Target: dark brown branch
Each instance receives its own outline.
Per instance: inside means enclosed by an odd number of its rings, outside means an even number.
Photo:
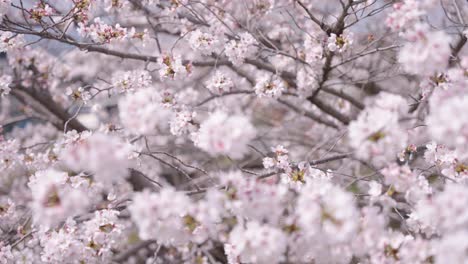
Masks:
[[[346,125],[349,124],[350,120],[350,118],[344,115],[332,107],[317,99],[317,98],[313,98],[311,102],[324,112],[334,117],[342,123]]]
[[[315,23],[325,32],[326,32],[328,36],[331,32],[331,28],[326,24],[322,21],[321,21],[314,16],[311,12],[301,1],[297,0],[296,1],[306,12],[311,20]]]
[[[460,34],[460,38],[456,45],[452,48],[452,52],[451,57],[449,62],[450,66],[454,66],[456,62],[457,64],[458,59],[458,55],[463,48],[465,44],[466,44],[468,40],[466,36],[462,34],[461,36]]]
[[[322,90],[323,91],[330,94],[334,95],[343,99],[349,102],[357,108],[361,110],[365,108],[364,104],[359,101],[351,96],[352,95],[347,94],[343,91],[337,91],[333,89],[325,87],[323,87]]]
[[[278,99],[278,103],[279,102],[284,105],[285,105],[294,111],[307,117],[319,123],[335,129],[336,129],[340,128],[335,124],[334,123],[327,120],[323,119],[320,117],[311,112],[307,111],[305,111],[296,106],[295,105],[284,100]]]
[[[330,157],[317,160],[314,160],[310,162],[310,165],[317,165],[327,163],[333,161],[344,159],[349,157],[351,155],[349,154],[337,154],[339,155],[332,156]]]
[[[36,35],[44,38],[54,40],[77,47],[83,50],[86,50],[90,52],[96,52],[117,57],[124,59],[129,59],[153,62],[158,62],[158,57],[154,56],[142,55],[117,51],[108,49],[91,44],[85,44],[76,42],[67,38],[60,38],[51,34],[48,32],[40,32],[25,30],[7,28],[6,30],[22,34]],[[314,104],[320,109],[326,113],[332,116],[341,122],[346,124],[348,124],[342,121],[350,120],[336,110],[315,98],[309,101]],[[268,71],[275,74],[278,72],[273,65],[257,60],[247,59],[245,62],[254,66],[260,69]],[[226,60],[221,60],[217,61],[212,61],[192,62],[192,66],[203,67],[207,67],[217,65],[232,65],[232,63]],[[279,72],[278,74],[284,79],[291,83],[296,77],[295,73],[287,72]]]
[[[66,110],[53,100],[50,96],[46,94],[40,93],[36,91],[28,89],[17,84],[12,90],[13,95],[24,98],[25,95],[38,103],[57,118],[59,119],[59,122],[54,122],[50,120],[52,124],[58,128],[56,129],[63,130],[64,128],[64,124],[68,121],[67,130],[75,130],[81,132],[87,130],[87,128],[77,120],[73,118]]]

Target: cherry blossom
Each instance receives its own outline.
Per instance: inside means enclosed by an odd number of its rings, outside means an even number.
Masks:
[[[387,102],[383,101],[376,103],[375,107],[370,108],[366,111],[361,112],[357,120],[350,124],[349,133],[350,145],[357,150],[357,156],[364,159],[372,159],[375,164],[380,166],[386,162],[396,159],[395,153],[406,147],[407,142],[407,132],[398,123],[399,114],[395,111],[401,108],[405,103],[398,97],[389,97]]]
[[[0,251],[0,259],[1,263],[7,263],[15,260],[14,256],[11,252],[11,246],[2,246],[0,245],[1,246]]]
[[[282,256],[286,250],[286,235],[281,230],[254,222],[248,222],[245,228],[238,226],[230,233],[230,244],[232,248],[233,254],[239,256],[240,261],[244,262],[267,263],[278,263],[282,260]]]
[[[84,190],[79,190],[78,188],[74,188],[67,183],[69,180],[67,173],[50,170],[45,171],[39,171],[33,176],[31,178],[28,184],[31,190],[33,201],[31,206],[33,210],[35,222],[45,227],[51,227],[55,226],[69,217],[85,212],[89,204]]]
[[[170,122],[170,129],[172,134],[176,135],[180,135],[188,133],[194,131],[196,126],[195,125],[194,120],[196,116],[196,112],[192,112],[187,110],[180,110],[182,111],[176,113],[172,120]]]
[[[395,164],[391,164],[391,165],[383,169],[382,172],[385,178],[385,183],[392,186],[396,191],[403,192],[407,191],[411,186],[415,184],[417,177],[411,170],[408,166],[399,166]]]
[[[3,16],[6,14],[8,9],[11,4],[11,0],[1,0],[0,3],[0,23],[3,19]]]
[[[115,210],[110,210],[106,209],[104,210],[96,211],[94,217],[90,220],[85,222],[83,227],[84,229],[83,235],[86,245],[93,250],[92,254],[99,256],[100,259],[106,259],[110,260],[112,255],[112,249],[121,242],[118,241],[122,238],[124,226],[118,218],[119,212]]]
[[[137,193],[130,208],[131,215],[138,227],[140,237],[144,239],[156,239],[161,243],[168,245],[178,245],[189,242],[192,233],[197,227],[197,222],[189,214],[190,201],[188,197],[181,193],[171,189],[164,189],[160,194],[146,192]]]
[[[466,231],[462,231],[451,234],[434,243],[435,245],[435,251],[434,255],[435,263],[439,264],[447,261],[454,262],[462,262],[466,261],[467,256],[466,252],[468,245],[465,238],[467,234]]]
[[[158,64],[160,68],[159,73],[160,77],[163,79],[174,80],[179,79],[189,74],[190,74],[190,64],[183,65],[180,56],[166,55],[162,55],[158,60]]]
[[[54,10],[52,7],[45,3],[41,1],[38,1],[34,7],[35,8],[33,8],[29,10],[30,16],[30,18],[36,20],[36,21],[40,21],[43,17],[51,16],[54,12]]]
[[[0,92],[2,97],[7,95],[9,94],[11,90],[10,86],[12,79],[12,77],[8,75],[4,75],[0,77]]]
[[[202,1],[176,0],[73,0],[51,1],[0,0],[0,263],[46,264],[151,263],[244,263],[389,264],[468,263],[468,188],[468,57],[467,24],[468,10],[463,0],[333,1],[302,0]]]
[[[120,92],[133,92],[139,89],[144,88],[148,88],[152,83],[152,79],[148,72],[144,70],[133,70],[135,71],[118,72],[114,74],[112,78],[112,82],[115,88]]]
[[[271,77],[267,76],[264,77],[258,80],[254,88],[255,89],[255,93],[260,97],[267,97],[276,98],[280,97],[283,91],[285,91],[285,83],[281,79],[276,76]]]
[[[22,38],[10,32],[0,32],[0,52],[2,52],[13,49],[20,44],[21,44],[22,40],[21,41]]]
[[[209,33],[203,32],[199,30],[193,31],[195,32],[190,33],[190,36],[189,41],[192,48],[193,49],[199,51],[203,54],[206,55],[210,55],[214,52],[216,52],[219,48],[220,41],[217,37]]]
[[[233,64],[238,65],[242,64],[246,58],[253,56],[257,51],[256,45],[257,43],[256,39],[250,34],[246,32],[239,34],[239,40],[231,40],[227,43],[225,47],[225,51],[226,55]]]
[[[127,36],[127,29],[122,27],[118,24],[115,25],[115,27],[107,24],[102,21],[99,17],[96,17],[91,25],[87,26],[80,22],[80,28],[79,33],[83,36],[89,36],[94,42],[99,43],[109,43],[112,41],[119,41],[125,39]]]
[[[449,36],[443,32],[439,31],[432,32],[427,28],[430,26],[418,24],[413,31],[409,32],[407,37],[409,40],[401,50],[399,56],[399,61],[402,65],[405,71],[409,73],[429,76],[445,70],[448,65],[448,62],[451,54],[450,45],[451,40]]]
[[[109,12],[112,9],[116,9],[114,10],[129,8],[130,6],[130,2],[125,0],[104,0],[104,1],[103,5],[105,6],[105,10]]]
[[[332,245],[349,242],[357,230],[357,222],[348,219],[356,219],[358,212],[354,205],[352,196],[326,180],[318,179],[309,182],[301,191],[297,206],[297,212],[299,220],[299,225],[306,230],[308,230],[307,236],[324,239],[324,242]]]
[[[105,184],[109,184],[120,181],[128,175],[127,169],[130,163],[129,157],[131,149],[128,145],[116,136],[108,135],[100,133],[96,133],[91,135],[77,135],[76,139],[71,139],[64,147],[60,154],[60,159],[71,169],[75,171],[82,171],[92,173],[95,180]],[[114,163],[112,170],[108,170],[107,166]],[[101,158],[104,152],[106,158]]]
[[[353,43],[353,34],[352,32],[348,32],[338,36],[334,33],[331,34],[327,41],[327,45],[328,49],[332,52],[337,52],[341,53],[347,50]]]
[[[421,1],[411,0],[407,0],[393,4],[393,12],[388,15],[386,19],[386,23],[392,30],[397,31],[412,27],[416,23],[418,22],[420,17],[426,13],[421,7]]]
[[[282,213],[284,207],[284,203],[287,193],[287,189],[281,185],[272,185],[264,183],[257,183],[252,179],[246,179],[241,172],[232,172],[225,175],[220,175],[220,181],[232,189],[228,191],[229,199],[227,205],[234,213],[240,216],[260,222],[273,223],[277,223]]]
[[[130,132],[136,134],[148,134],[155,133],[157,128],[163,128],[167,127],[170,115],[170,111],[161,104],[162,100],[156,90],[149,88],[145,89],[141,89],[120,99],[119,104],[119,115],[123,126]],[[155,113],[158,115],[159,119],[155,119]]]
[[[463,96],[450,98],[441,103],[437,107],[437,111],[432,112],[428,117],[427,121],[430,128],[430,132],[434,140],[445,144],[450,147],[461,146],[465,146],[468,142],[468,124],[465,118],[456,118],[461,113],[466,112],[468,100],[468,94],[464,94]],[[452,116],[454,119],[447,120],[446,116]]]
[[[195,145],[207,152],[213,155],[228,155],[234,158],[240,158],[245,155],[246,151],[247,151],[249,142],[254,139],[256,132],[255,128],[246,117],[239,115],[228,116],[228,114],[223,112],[215,112],[208,117],[208,119],[202,122],[199,130],[194,136]]]
[[[61,228],[57,231],[52,231],[48,232],[42,236],[41,243],[45,250],[41,254],[41,261],[48,263],[61,263],[68,260],[80,260],[83,256],[81,252],[83,248],[83,244],[78,238],[76,234],[78,231],[75,223],[70,221],[66,223],[64,227]]]
[[[69,96],[75,101],[81,101],[86,104],[89,100],[90,100],[91,96],[90,92],[86,91],[83,87],[78,87],[77,89],[73,89],[69,87],[68,86],[66,93]]]
[[[215,73],[207,83],[207,87],[212,93],[217,94],[222,94],[226,92],[229,92],[234,86],[234,84],[231,78],[226,74],[222,71],[216,71]]]

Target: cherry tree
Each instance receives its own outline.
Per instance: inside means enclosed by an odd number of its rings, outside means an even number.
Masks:
[[[0,263],[269,263],[420,263],[468,263],[468,51],[465,47],[468,33],[468,3],[462,0],[29,0],[0,0]]]

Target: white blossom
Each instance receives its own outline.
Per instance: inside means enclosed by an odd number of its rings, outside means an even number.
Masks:
[[[358,212],[355,206],[352,195],[346,192],[339,187],[332,184],[330,181],[322,179],[315,179],[308,182],[301,190],[297,205],[296,213],[298,214],[298,220],[300,227],[304,230],[306,235],[332,245],[349,242],[357,231],[358,224],[357,221]]]
[[[327,41],[327,45],[328,49],[332,52],[336,52],[341,53],[347,50],[353,43],[353,36],[354,36],[352,32],[346,32],[338,36],[334,33],[331,33],[330,36]]]
[[[104,0],[103,3],[104,6],[106,11],[108,12],[112,10],[112,9],[116,10],[123,9],[129,9],[127,8],[131,7],[131,2],[127,0]]]
[[[30,178],[28,185],[31,190],[33,200],[31,205],[34,215],[34,221],[38,224],[40,224],[45,227],[54,227],[62,221],[69,217],[85,212],[90,203],[84,191],[77,188],[74,188],[68,184],[69,178],[67,174],[68,173],[51,170],[44,171],[39,171]]]
[[[176,55],[163,55],[158,58],[159,74],[162,80],[177,80],[187,76],[191,73],[191,65],[189,64],[184,65],[182,62],[181,57]]]
[[[212,77],[207,83],[207,87],[212,93],[217,94],[222,94],[230,91],[234,86],[234,84],[232,80],[228,75],[221,71],[216,71],[214,75]]]
[[[193,121],[196,116],[196,112],[194,112],[187,110],[182,110],[178,112],[177,112],[170,122],[170,130],[173,135],[180,135],[191,132],[195,129],[194,121]]]
[[[189,41],[191,48],[197,51],[199,51],[204,55],[209,55],[218,50],[220,42],[217,36],[215,36],[207,32],[202,32],[202,31],[198,29],[190,33],[189,37]]]
[[[427,76],[444,71],[447,67],[451,53],[450,42],[451,40],[449,36],[443,32],[439,31],[429,31],[425,25],[415,26],[417,27],[406,37],[410,40],[400,51],[398,59],[402,65],[404,70],[409,73]]]
[[[14,256],[11,251],[11,247],[10,245],[6,246],[3,246],[3,244],[0,244],[0,263],[2,264],[6,264],[13,263],[14,259],[15,260]]]
[[[397,96],[392,96],[386,97],[382,96],[379,98],[386,98],[386,100],[376,100],[375,106],[369,107],[360,113],[357,119],[349,124],[349,136],[350,144],[356,151],[357,157],[367,160],[370,159],[379,167],[389,161],[395,160],[397,153],[406,147],[408,135],[398,122],[399,114],[398,112],[405,108],[404,100]]]
[[[0,33],[0,52],[3,52],[12,50],[17,47],[23,42],[22,37],[21,35],[17,35],[7,31],[3,31],[1,32]],[[1,21],[1,10],[0,12],[0,23]],[[0,4],[2,3],[0,0]]]
[[[287,189],[282,185],[273,185],[256,181],[253,179],[246,176],[239,172],[232,172],[220,175],[220,180],[222,184],[229,187],[228,193],[229,201],[226,206],[237,215],[260,222],[269,223],[277,223],[285,206],[284,203],[287,193]]]
[[[468,212],[464,209],[468,199],[467,187],[461,184],[449,183],[446,186],[443,192],[438,193],[432,197],[421,199],[417,206],[415,211],[422,224],[434,228],[443,232],[447,232],[456,231],[465,227],[468,223]],[[455,200],[454,197],[458,197]]]
[[[459,232],[455,232],[445,236],[438,241],[434,241],[434,252],[435,250],[434,259],[436,264],[449,263],[466,263],[468,256],[467,252],[468,248],[468,241],[466,238],[468,234],[467,230],[460,230]]]
[[[284,258],[284,254],[286,250],[286,235],[279,229],[266,225],[262,225],[257,222],[249,221],[244,228],[238,225],[230,234],[229,239],[229,243],[233,254],[239,256],[241,262],[262,263],[280,263]]]
[[[83,171],[92,173],[95,180],[104,184],[109,185],[113,183],[120,182],[129,175],[127,169],[130,165],[129,158],[131,147],[116,136],[96,133],[88,136],[80,135],[77,140],[74,140],[67,144],[60,154],[60,158],[70,169],[77,171]]]
[[[436,105],[437,104],[431,105],[434,107],[427,119],[429,131],[433,139],[450,147],[461,146],[466,146],[468,143],[468,119],[459,113],[465,113],[468,108],[468,94],[464,95],[450,98]],[[446,118],[451,117],[453,118]]]
[[[3,97],[9,94],[11,90],[10,86],[12,81],[12,77],[8,75],[4,75],[0,77],[0,93],[1,97]]]
[[[418,22],[419,18],[426,13],[421,7],[421,1],[413,0],[406,0],[404,1],[398,2],[393,5],[393,12],[390,13],[387,18],[386,21],[387,26],[391,28],[394,31],[404,30],[406,28],[411,28],[414,24]]]
[[[75,101],[81,101],[85,104],[87,104],[87,103],[91,98],[92,97],[90,92],[86,90],[82,87],[76,88],[78,89],[73,89],[69,87],[68,86],[66,93],[69,97],[70,97]]]
[[[74,222],[67,222],[65,226],[61,228],[57,231],[52,231],[48,232],[41,237],[41,244],[45,250],[41,254],[41,260],[46,263],[57,264],[67,262],[75,263],[79,263],[83,256],[82,251],[83,253],[84,244],[79,239],[77,235],[78,232]]]
[[[85,222],[83,226],[84,230],[83,233],[86,245],[92,250],[94,254],[110,261],[112,256],[112,250],[114,246],[118,244],[123,237],[123,232],[124,226],[118,218],[120,213],[118,211],[105,209],[105,210],[96,211],[93,218],[90,220]]]
[[[226,113],[218,111],[210,115],[208,119],[201,123],[199,131],[195,134],[194,139],[195,145],[207,152],[213,155],[228,155],[234,158],[240,158],[244,156],[248,148],[249,143],[256,135],[256,131],[254,127],[246,117],[241,115],[234,115],[230,116]]]
[[[2,22],[3,18],[3,17],[7,12],[11,4],[11,0],[0,0],[0,22]]]
[[[258,79],[254,88],[255,89],[255,93],[260,97],[266,97],[277,98],[281,96],[282,92],[286,90],[285,83],[280,77],[276,76],[271,77],[267,76],[265,76],[259,79]]]
[[[125,92],[133,92],[139,89],[148,88],[152,84],[152,80],[151,76],[147,71],[143,70],[133,70],[135,71],[118,72],[113,75],[112,80],[113,85],[120,93]]]
[[[162,105],[162,97],[153,89],[147,88],[145,89],[140,89],[134,93],[130,93],[119,100],[119,114],[122,124],[130,133],[137,134],[156,134],[158,128],[163,129],[167,128],[171,112]]]
[[[229,60],[235,65],[241,65],[245,60],[250,58],[256,54],[258,48],[255,46],[258,44],[256,39],[250,34],[246,32],[239,34],[240,40],[231,40],[226,44],[225,49],[225,53]]]
[[[114,26],[109,25],[104,22],[98,17],[97,17],[90,26],[87,26],[82,23],[79,23],[79,32],[82,37],[89,36],[94,42],[99,43],[109,43],[117,41],[121,41],[127,38],[127,29],[122,27],[118,23]]]
[[[432,244],[428,240],[418,237],[413,239],[412,239],[405,242],[404,246],[402,246],[399,253],[399,257],[401,258],[402,262],[409,263],[422,264],[426,263],[431,260],[434,254],[434,250]]]
[[[196,227],[196,220],[188,214],[191,203],[187,196],[170,188],[165,188],[158,193],[151,193],[147,191],[135,194],[133,201],[129,208],[132,219],[136,224],[138,228],[139,236],[143,239],[155,239],[160,243],[167,245],[180,245],[190,241],[191,234]]]
[[[214,0],[138,0],[21,1],[0,0],[0,264],[198,263],[225,263],[414,264],[468,263],[468,69],[465,18],[467,9],[458,1],[420,0],[377,1],[365,0],[335,1],[252,0],[248,1]]]
[[[400,166],[394,163],[387,167],[382,170],[382,175],[384,175],[384,180],[387,185],[391,185],[396,191],[403,192],[407,191],[410,187],[416,183],[417,179],[417,175],[414,174],[408,166]]]

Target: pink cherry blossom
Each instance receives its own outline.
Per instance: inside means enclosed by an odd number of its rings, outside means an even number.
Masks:
[[[0,263],[46,264],[153,263],[214,263],[415,264],[468,263],[468,117],[468,10],[464,1],[412,0],[384,1],[358,0],[329,1],[307,0],[258,0],[242,1],[220,0],[81,0],[49,1],[0,0]]]

